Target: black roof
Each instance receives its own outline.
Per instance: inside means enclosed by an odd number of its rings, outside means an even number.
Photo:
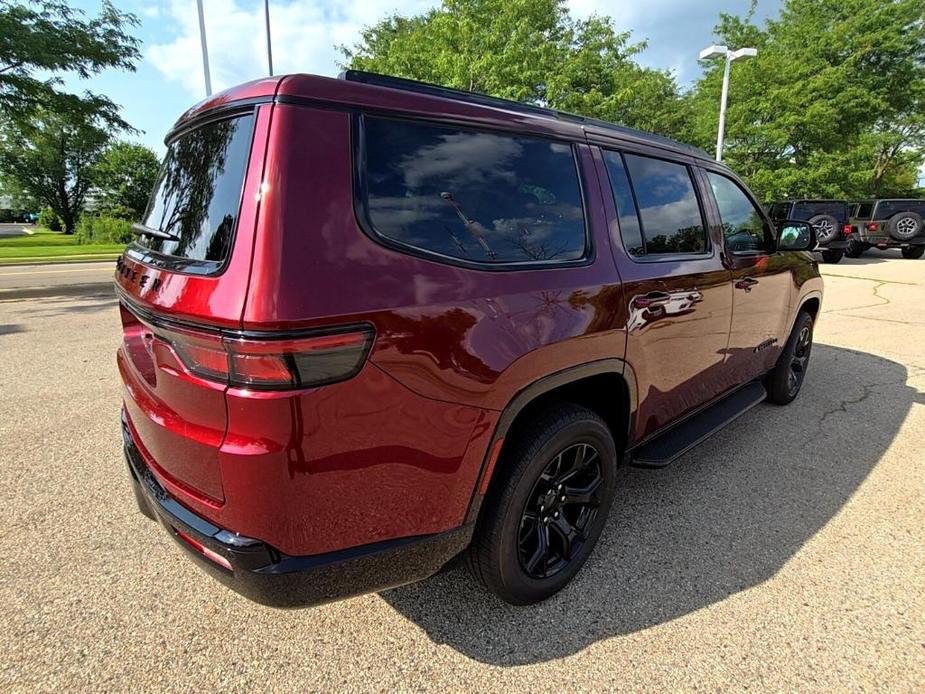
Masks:
[[[687,154],[712,160],[712,157],[700,148],[663,136],[597,119],[558,110],[468,91],[451,88],[424,82],[351,69],[340,73],[339,78],[350,81],[432,95],[453,100],[482,105],[587,125],[592,125],[622,135],[643,140]]]

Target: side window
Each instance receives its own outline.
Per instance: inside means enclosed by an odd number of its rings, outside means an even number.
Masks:
[[[789,204],[785,203],[773,203],[770,208],[769,213],[772,219],[776,221],[781,221],[788,218],[788,212]]]
[[[487,264],[578,260],[585,255],[587,243],[581,191],[573,148],[566,143],[497,134],[422,123],[365,116],[364,122],[366,209],[373,230],[386,239],[441,256]]]
[[[626,171],[622,155],[617,152],[605,150],[603,153],[619,218],[621,234],[624,246],[629,254],[633,256],[641,256],[645,254],[645,248],[635,202]]]
[[[773,237],[758,210],[738,184],[725,176],[711,172],[707,172],[718,208],[722,224],[726,248],[732,253],[746,253],[767,251],[773,248]]]
[[[639,217],[647,255],[686,253],[704,253],[707,249],[706,234],[698,201],[689,169],[685,165],[644,156],[625,154],[625,161],[638,209]]]

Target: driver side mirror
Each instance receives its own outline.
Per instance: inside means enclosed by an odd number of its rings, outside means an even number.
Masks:
[[[813,227],[807,222],[795,220],[786,220],[779,223],[778,250],[785,251],[810,251],[814,249],[816,245],[816,237]]]

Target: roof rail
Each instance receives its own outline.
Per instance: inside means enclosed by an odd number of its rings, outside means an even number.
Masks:
[[[703,157],[710,158],[708,154],[701,149],[664,136],[616,124],[606,121],[521,102],[414,80],[358,70],[348,69],[338,75],[338,79],[426,94],[481,105],[488,106],[575,122],[584,125],[591,125],[640,139],[646,139]]]

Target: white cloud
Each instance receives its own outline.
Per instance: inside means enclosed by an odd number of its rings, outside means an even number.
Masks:
[[[355,43],[362,27],[375,22],[397,9],[397,0],[353,0],[349,2],[328,4],[303,0],[273,0],[270,8],[274,71],[278,74],[295,73],[336,74],[339,55],[335,46]],[[213,91],[267,75],[263,3],[252,0],[204,0],[204,12]],[[202,98],[204,91],[198,21],[195,1],[187,0],[171,0],[165,12],[167,19],[174,25],[175,38],[169,42],[152,44],[145,53],[145,58],[170,80],[179,83],[192,95]],[[405,14],[418,12],[434,3],[420,0],[404,0],[400,9]]]
[[[335,45],[351,45],[358,39],[360,30],[393,12],[411,15],[438,4],[436,0],[270,0],[274,67],[277,74],[302,72],[334,76],[337,71],[338,54]],[[650,0],[645,3],[617,3],[601,0],[568,0],[573,16],[585,17],[593,12],[612,16],[618,30],[633,30],[631,41],[649,39],[649,48],[638,58],[645,65],[673,69],[683,81],[693,78],[698,71],[696,52],[712,40],[711,32],[721,9],[741,13],[748,9],[749,0],[730,0],[690,3],[683,0]],[[262,0],[204,0],[210,64],[214,92],[267,74]],[[196,2],[192,0],[168,0],[159,7],[151,5],[141,11],[158,10],[160,23],[167,23],[173,39],[149,45],[144,57],[170,81],[180,84],[191,95],[200,99],[204,93]],[[761,0],[759,15],[776,10],[781,0]]]

